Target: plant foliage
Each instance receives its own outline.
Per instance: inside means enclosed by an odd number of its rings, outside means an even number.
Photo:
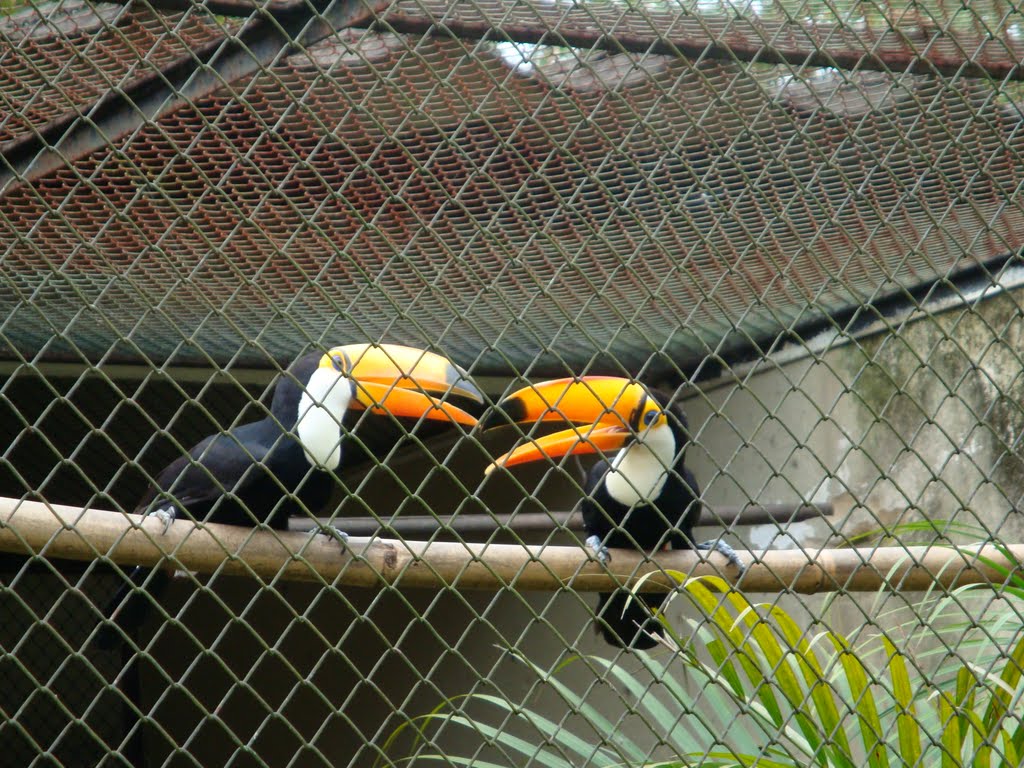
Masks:
[[[659,614],[668,636],[663,650],[633,653],[615,663],[597,656],[576,657],[549,671],[512,652],[545,691],[554,693],[589,726],[567,725],[499,695],[476,693],[442,704],[437,710],[407,724],[415,731],[414,753],[395,764],[439,763],[494,768],[501,766],[561,768],[636,766],[667,768],[700,764],[706,768],[800,766],[894,768],[898,766],[1018,768],[1024,755],[1024,634],[1019,613],[1006,602],[1017,600],[1012,591],[993,598],[997,609],[988,619],[952,625],[969,637],[957,643],[955,656],[941,643],[925,653],[944,655],[932,671],[922,670],[922,655],[903,650],[885,632],[853,642],[832,630],[811,634],[778,605],[754,605],[719,578],[688,579],[681,573],[671,573],[699,611],[688,642]],[[617,688],[658,739],[651,752],[625,733],[620,721],[602,713],[558,678],[568,664],[585,664],[594,674]],[[440,730],[451,728],[471,730],[491,751],[463,757],[443,753],[433,741]],[[939,603],[960,607],[969,589],[944,597]],[[930,621],[922,633],[936,637]],[[385,748],[393,749],[401,728]]]

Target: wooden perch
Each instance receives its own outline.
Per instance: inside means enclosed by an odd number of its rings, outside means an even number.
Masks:
[[[658,573],[644,584],[651,591],[665,590],[674,584],[658,570],[666,567],[695,576],[717,574],[736,582],[736,572],[716,553],[706,563],[694,552],[660,552],[656,564],[631,551],[613,550],[610,574],[581,547],[447,543],[351,538],[349,553],[342,553],[336,540],[299,532],[264,531],[214,524],[197,525],[185,520],[176,521],[164,535],[161,521],[119,513],[0,498],[0,552],[84,561],[105,557],[121,565],[167,565],[203,573],[247,574],[266,580],[301,580],[370,587],[392,584],[402,587],[497,589],[507,586],[525,590],[556,590],[567,586],[578,591],[602,591],[618,584],[630,584],[646,573]],[[800,550],[768,550],[758,555],[737,586],[748,592],[874,591],[881,587],[909,591],[940,585],[949,588],[970,583],[1003,583],[1004,577],[994,568],[979,561],[977,550],[916,546],[855,549],[827,549],[808,556]],[[980,555],[998,565],[1013,567],[992,546],[985,546]],[[1016,559],[1024,561],[1024,544],[1009,547]]]

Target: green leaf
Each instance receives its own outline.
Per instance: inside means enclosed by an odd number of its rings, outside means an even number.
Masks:
[[[887,637],[883,636],[882,640],[889,656],[888,663],[893,693],[897,708],[897,728],[901,757],[907,768],[913,768],[917,765],[921,755],[920,732],[915,717],[915,710],[913,702],[913,693],[905,662],[902,655]]]
[[[974,753],[972,764],[975,768],[989,768],[991,757],[991,746],[986,740],[986,733],[982,719],[975,710],[975,697],[980,684],[971,669],[965,665],[960,668],[957,674],[954,703],[958,720],[958,728],[961,741],[961,757],[963,753],[963,748],[970,733]]]
[[[824,675],[818,659],[802,631],[786,612],[777,606],[771,606],[768,614],[773,618],[795,657],[816,710],[826,739],[834,742],[835,748],[828,749],[835,763],[843,768],[855,768],[854,761],[849,742],[834,701],[832,689]]]
[[[377,758],[373,765],[379,765],[383,755],[387,753],[407,727],[411,727],[416,733],[413,743],[414,746],[422,741],[427,740],[425,724],[422,728],[417,723],[421,721],[425,723],[431,722],[440,711],[448,707],[454,707],[454,702],[466,696],[457,696],[452,698],[446,698],[440,703],[428,714],[412,719],[408,719],[394,730],[385,741]]]
[[[1024,724],[1017,712],[1023,684],[1024,644],[1017,611],[991,610],[976,621],[960,599],[968,589],[929,599],[922,607],[928,630],[908,627],[909,644],[901,651],[885,636],[859,637],[855,641],[827,632],[808,637],[794,618],[779,607],[756,605],[715,577],[686,580],[682,574],[673,574],[702,615],[691,637],[681,639],[664,617],[667,636],[688,645],[670,658],[663,652],[620,655],[615,664],[604,658],[577,657],[545,670],[516,653],[515,657],[589,724],[586,731],[571,731],[555,715],[553,720],[498,695],[474,694],[464,698],[499,710],[502,722],[525,723],[534,731],[523,739],[504,732],[503,726],[482,724],[462,712],[429,715],[401,726],[385,743],[385,753],[404,730],[414,727],[419,749],[437,749],[423,742],[432,731],[419,725],[428,721],[466,728],[504,754],[511,765],[565,768],[587,764],[600,768],[678,768],[698,764],[705,768],[788,768],[814,765],[829,768],[890,768],[890,763],[915,768],[1018,768],[1024,741]],[[653,730],[670,757],[656,760],[586,701],[590,685],[579,695],[556,677],[565,664],[586,660],[587,672],[618,689]],[[481,760],[431,754],[413,759],[476,768],[504,768]],[[957,653],[964,664],[956,664],[946,644],[933,650],[927,645],[937,632],[958,634]],[[924,680],[909,660],[931,658],[937,671]],[[874,649],[885,662],[864,660]],[[891,696],[879,693],[886,678]],[[594,739],[591,728],[605,738],[603,743]],[[455,707],[452,699],[437,708]]]
[[[721,586],[728,589],[724,581],[716,577],[704,577],[697,579],[688,579],[683,586],[685,591],[710,620],[724,641],[730,645],[734,656],[738,659],[754,691],[769,714],[774,724],[779,728],[785,721],[781,708],[769,682],[763,673],[742,632],[735,627],[735,623],[720,601],[705,585]],[[746,697],[740,682],[738,691],[734,688],[738,696]]]
[[[1013,697],[1012,693],[1021,681],[1024,662],[1024,637],[1022,637],[1003,664],[1003,671],[999,679],[1000,685],[991,686],[992,690],[990,701],[984,719],[989,742],[994,742],[996,734],[1000,732],[1003,743],[1003,756],[1005,764],[1012,765],[1016,768],[1019,764],[1017,747],[1018,739],[1017,733],[1010,735],[1002,725],[1009,711],[1009,706]],[[1021,730],[1019,725],[1017,731]]]
[[[792,709],[793,715],[803,735],[812,748],[815,760],[824,766],[827,762],[821,733],[806,708],[805,703],[808,697],[789,663],[792,652],[783,650],[766,622],[758,615],[753,606],[722,579],[708,579],[709,583],[716,587],[737,610],[738,615],[735,624],[741,621],[747,625],[751,638],[765,658],[773,680],[778,686]]]
[[[513,750],[548,768],[574,768],[571,763],[536,744],[484,723],[476,719],[472,719],[466,716],[450,714],[429,715],[428,717],[464,726],[480,733],[495,743]]]
[[[428,754],[424,755],[418,755],[414,758],[417,762],[424,761],[440,762],[446,765],[456,765],[469,766],[472,768],[509,768],[509,766],[490,762],[474,758],[466,758],[444,754]]]
[[[953,703],[946,692],[938,691],[938,703],[941,733],[941,768],[961,768],[961,758],[964,740],[967,735],[961,731],[961,720],[957,713]]]
[[[473,699],[489,703],[527,722],[549,740],[562,746],[567,750],[576,754],[595,766],[612,766],[621,763],[618,757],[580,737],[561,725],[531,710],[514,705],[505,699],[487,694],[475,694]]]
[[[595,657],[592,662],[599,666],[603,666],[607,674],[620,683],[637,701],[637,705],[650,715],[657,724],[660,734],[667,734],[677,725],[678,716],[670,712],[667,707],[654,696],[649,685],[639,680],[620,664]]]
[[[529,668],[546,685],[550,685],[559,694],[572,710],[584,717],[599,733],[614,734],[614,746],[624,753],[629,761],[639,762],[645,759],[647,753],[597,710],[593,705],[586,703],[585,699],[574,692],[553,674],[542,669],[528,660],[517,652],[513,652],[514,657]],[[592,661],[594,657],[587,657]]]
[[[713,765],[724,766],[730,765],[735,766],[748,766],[752,767],[757,766],[765,768],[792,768],[792,764],[786,763],[782,763],[768,759],[761,755],[750,755],[719,752],[712,752],[706,756],[710,758],[725,759],[731,761],[723,763],[712,763]],[[702,754],[696,754],[691,756],[698,759],[702,768],[710,763],[700,760],[705,756]]]
[[[735,666],[732,662],[733,654],[728,651],[724,643],[717,639],[711,639],[705,642],[705,647],[717,666],[722,677],[729,685],[734,695],[740,698],[744,698],[746,694],[741,677]]]
[[[747,702],[735,699],[710,670],[699,664],[687,666],[687,670],[700,679],[695,681],[699,686],[699,693],[695,698],[684,686],[680,677],[670,673],[668,666],[651,654],[640,654],[642,663],[668,691],[679,705],[680,710],[699,722],[701,731],[706,735],[703,743],[712,744],[728,729],[734,747],[743,752],[756,753],[761,747],[753,739],[745,722],[733,716]],[[670,745],[679,752],[688,752],[677,732],[677,725],[669,736]],[[715,721],[708,725],[709,718]]]
[[[868,675],[862,663],[843,637],[830,632],[826,634],[836,650],[849,687],[850,701],[855,707],[860,726],[861,737],[870,768],[890,768],[885,743],[885,731],[880,720],[874,698],[868,683]]]
[[[717,639],[715,635],[698,625],[697,631],[705,648],[717,666],[720,674],[728,683],[734,695],[742,699],[746,697],[742,679],[731,660],[737,655],[737,648],[732,643],[727,632],[722,636],[731,641],[728,649],[722,640]],[[699,601],[698,597],[707,597],[710,593],[698,595],[691,591],[686,591],[687,595],[696,606],[707,616],[716,609],[718,601],[713,599],[710,604],[703,604]],[[666,574],[684,586],[689,581],[689,577],[684,573],[669,569]],[[669,634],[676,642],[679,647],[683,646],[681,639],[670,625],[667,629]]]

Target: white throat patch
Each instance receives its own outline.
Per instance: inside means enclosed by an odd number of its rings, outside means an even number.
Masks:
[[[309,463],[315,467],[334,471],[340,463],[342,431],[341,422],[346,412],[352,395],[351,382],[336,370],[321,368],[314,371],[300,398],[297,417],[296,433]]]
[[[610,471],[605,476],[606,487],[609,494],[615,501],[630,507],[657,498],[664,486],[675,459],[675,439],[669,426],[662,426],[648,431],[612,458]]]

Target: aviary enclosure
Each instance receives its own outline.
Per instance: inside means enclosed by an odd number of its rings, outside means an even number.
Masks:
[[[1024,12],[1013,3],[563,1],[131,0],[121,3],[6,1],[0,15],[0,766],[544,766],[1015,766],[1024,758],[1024,589],[1022,309]]]

